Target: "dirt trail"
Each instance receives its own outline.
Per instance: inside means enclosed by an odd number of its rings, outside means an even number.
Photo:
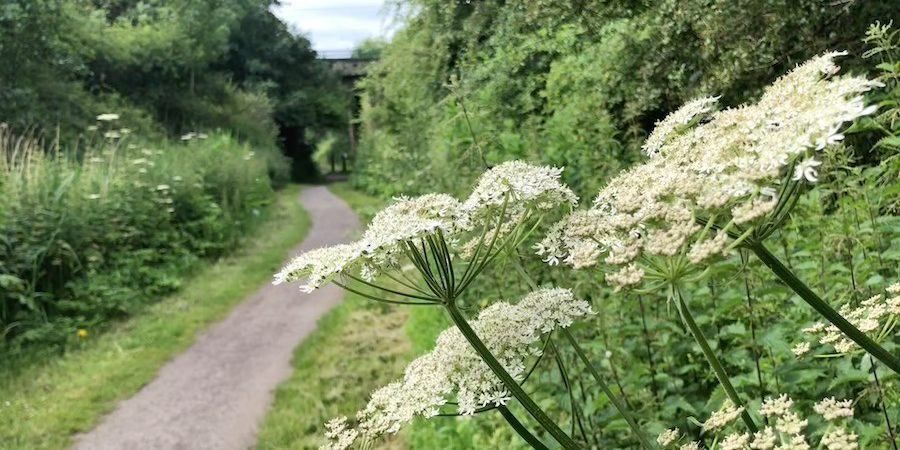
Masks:
[[[342,299],[342,291],[332,285],[304,295],[293,283],[288,285],[266,285],[232,311],[228,317],[199,336],[194,345],[164,366],[154,380],[129,399],[124,401],[91,432],[79,436],[74,447],[79,450],[119,449],[246,449],[255,446],[258,428],[271,402],[273,389],[290,375],[293,349],[316,327],[316,321]],[[307,237],[294,253],[344,241],[359,227],[358,218],[348,206],[324,187],[318,186],[302,190],[300,201],[312,218],[312,227]]]

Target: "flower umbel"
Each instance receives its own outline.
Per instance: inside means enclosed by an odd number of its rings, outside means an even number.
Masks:
[[[796,195],[797,189],[780,189],[790,183],[818,181],[816,152],[843,139],[840,129],[850,121],[875,112],[865,104],[862,93],[882,84],[860,77],[835,77],[838,69],[833,60],[842,53],[827,53],[800,65],[767,88],[758,103],[712,112],[716,98],[704,98],[690,102],[659,123],[644,145],[649,160],[616,176],[598,193],[589,212],[576,212],[555,226],[538,247],[538,252],[548,263],[562,262],[577,268],[588,267],[602,262],[627,269],[606,279],[619,287],[635,284],[645,275],[630,266],[642,257],[665,258],[686,254],[694,264],[730,250],[746,232],[762,226],[767,231],[778,224],[765,222],[765,218],[775,218],[787,202],[780,202],[779,195]]]
[[[347,448],[336,445],[349,437],[372,439],[385,434],[396,433],[405,424],[417,416],[432,417],[439,413],[441,407],[455,397],[460,414],[472,415],[481,408],[504,405],[510,398],[501,382],[478,356],[458,329],[450,328],[441,333],[433,350],[410,363],[403,378],[374,392],[368,405],[357,413],[357,425],[354,431],[341,426],[325,435],[330,440],[323,448],[328,449]],[[487,346],[514,378],[521,381],[525,378],[527,359],[541,355],[540,341],[542,336],[555,330],[569,326],[575,321],[593,313],[588,302],[576,299],[570,290],[557,288],[538,290],[527,295],[517,303],[497,302],[482,311],[471,325]]]

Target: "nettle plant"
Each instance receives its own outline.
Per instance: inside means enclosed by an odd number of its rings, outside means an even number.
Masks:
[[[381,435],[393,433],[416,416],[467,415],[497,410],[520,436],[534,448],[549,448],[511,413],[507,403],[514,400],[564,449],[585,447],[564,431],[523,387],[555,337],[565,341],[621,415],[643,448],[674,444],[680,434],[673,430],[655,440],[648,438],[620,398],[609,387],[568,327],[593,314],[590,305],[563,288],[538,288],[519,260],[518,248],[542,229],[543,217],[568,210],[568,215],[551,227],[535,246],[536,252],[547,264],[575,269],[599,268],[614,290],[665,292],[701,349],[727,397],[718,422],[740,419],[747,432],[706,443],[716,448],[777,448],[801,448],[799,434],[757,425],[690,312],[687,286],[704,276],[711,264],[736,250],[749,250],[828,322],[818,327],[851,343],[899,373],[900,361],[867,333],[892,332],[895,314],[892,310],[880,315],[890,323],[872,328],[864,312],[845,310],[846,317],[826,303],[765,247],[766,240],[783,225],[801,194],[817,181],[821,151],[842,141],[842,130],[855,119],[874,113],[861,96],[881,83],[854,76],[838,76],[834,59],[841,53],[826,53],[798,67],[767,88],[759,102],[716,112],[714,97],[692,101],[659,123],[643,147],[649,159],[611,179],[587,209],[578,210],[575,194],[560,182],[561,169],[507,161],[485,172],[464,202],[442,193],[398,198],[375,217],[359,241],[303,253],[275,276],[277,282],[306,279],[300,288],[307,292],[331,282],[373,301],[444,308],[455,326],[442,333],[433,351],[411,362],[402,379],[375,392],[369,404],[352,420],[342,417],[327,424],[325,449],[368,448]],[[517,302],[495,301],[472,320],[467,313],[472,303],[465,294],[486,267],[509,260],[534,290]],[[821,440],[828,449],[854,448],[856,436],[842,428],[841,435]],[[712,417],[703,430],[718,430]],[[700,444],[688,442],[682,448],[699,448]]]

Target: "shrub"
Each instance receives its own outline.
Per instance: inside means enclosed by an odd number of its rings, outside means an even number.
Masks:
[[[36,135],[17,136],[0,128],[0,280],[4,286],[0,319],[5,342],[15,348],[36,342],[60,344],[73,337],[78,328],[94,328],[108,319],[126,315],[179,285],[182,275],[201,259],[218,257],[233,247],[250,221],[271,198],[270,167],[276,166],[277,149],[254,150],[225,134],[203,135],[177,142],[143,141],[105,122],[69,149],[50,148]]]

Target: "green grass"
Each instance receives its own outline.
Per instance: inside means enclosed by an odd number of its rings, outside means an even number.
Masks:
[[[277,388],[274,402],[261,429],[258,445],[260,449],[283,449],[316,448],[322,443],[324,422],[339,415],[351,416],[366,403],[373,390],[401,376],[405,365],[411,358],[411,349],[405,331],[408,309],[390,307],[372,302],[357,295],[348,293],[343,302],[319,321],[317,330],[296,349],[292,364],[295,369],[291,377]],[[345,183],[337,183],[328,187],[347,202],[366,221],[384,202],[353,190]],[[379,448],[406,448],[401,435],[387,442],[379,442]]]
[[[329,185],[329,190],[343,199],[361,218],[362,222],[367,222],[386,204],[385,200],[371,196],[355,189],[348,182],[340,182]]]
[[[96,336],[89,335],[78,348],[48,362],[31,365],[0,381],[0,449],[56,449],[66,447],[75,433],[87,431],[121,399],[128,397],[154,378],[158,369],[172,357],[188,347],[199,332],[225,316],[231,308],[268,281],[287,256],[289,249],[301,241],[309,227],[309,217],[296,200],[301,187],[291,186],[280,192],[267,220],[256,227],[249,238],[230,256],[197,271],[178,293],[163,299],[131,319],[114,326],[108,331]]]
[[[291,377],[277,388],[274,403],[265,420],[259,436],[258,449],[297,449],[318,448],[323,438],[323,424],[332,418],[343,415],[351,417],[364,406],[373,390],[402,376],[404,366],[410,359],[410,346],[405,334],[406,310],[401,308],[383,307],[353,294],[349,294],[342,303],[319,321],[318,328],[295,352],[293,363],[295,370]],[[406,448],[401,436],[386,442],[379,442],[378,448]]]
[[[292,376],[277,389],[273,406],[265,420],[259,436],[258,447],[265,450],[280,449],[317,448],[322,442],[325,422],[336,416],[352,416],[364,406],[373,390],[401,377],[405,366],[413,357],[433,348],[437,335],[451,324],[440,308],[414,307],[386,307],[349,292],[344,302],[320,320],[318,329],[295,351]],[[486,420],[487,416],[419,419],[391,439],[377,441],[375,448],[406,449],[525,448],[524,444],[508,430],[501,419]],[[364,220],[369,219],[384,205],[384,201],[354,190],[346,183],[335,183],[328,187],[348,203]]]

